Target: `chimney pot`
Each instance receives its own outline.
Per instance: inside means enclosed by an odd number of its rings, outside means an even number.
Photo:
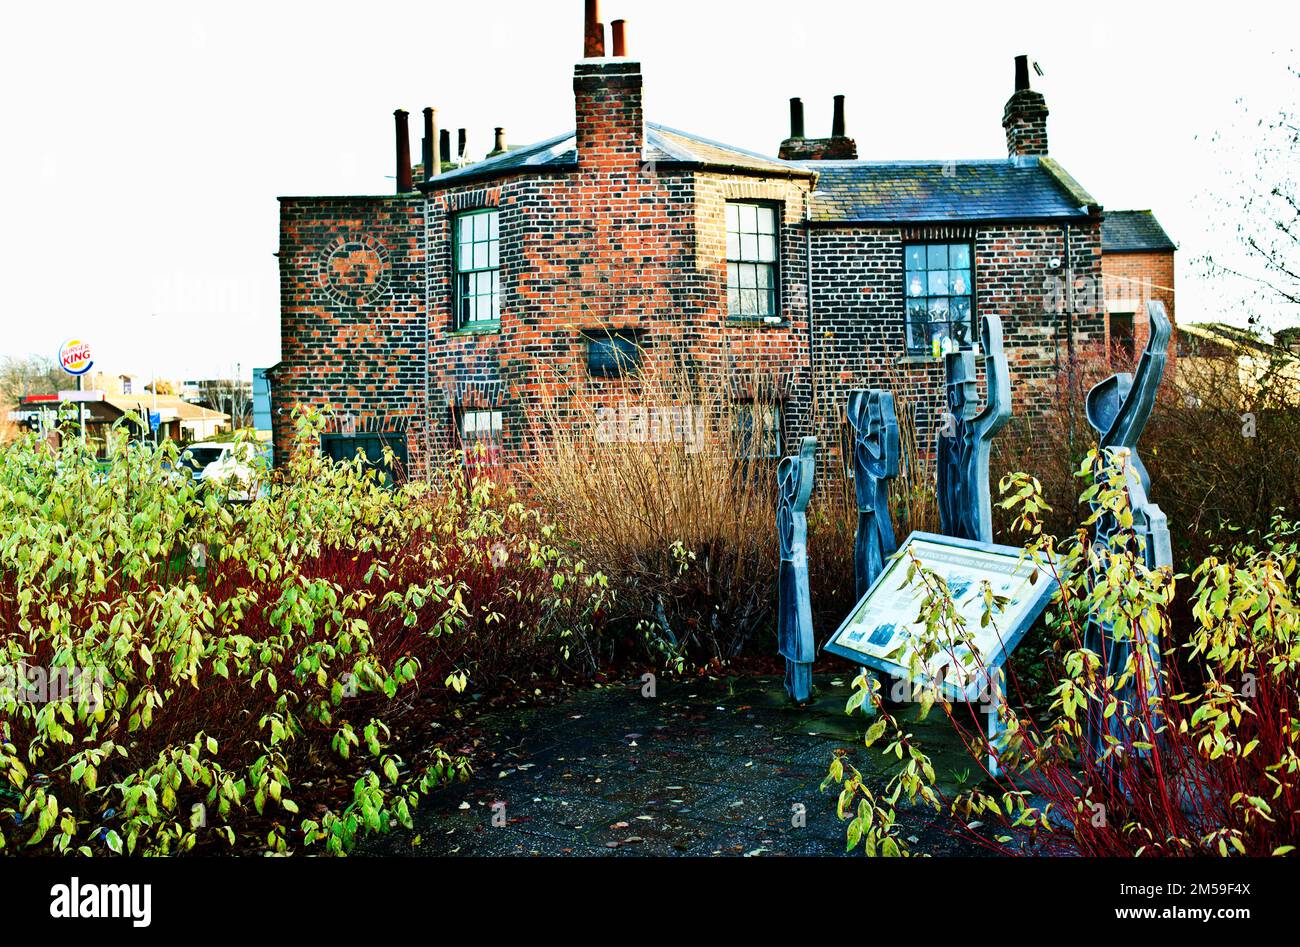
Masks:
[[[439,135],[440,161],[454,161],[451,146],[450,129],[440,129]],[[441,172],[441,163],[437,169]]]
[[[504,153],[507,149],[505,135],[505,131],[503,127],[496,127],[494,130],[495,140],[492,155]]]
[[[626,21],[623,19],[616,19],[611,22],[612,41],[613,49],[612,55],[615,57],[626,57]]]
[[[605,47],[604,24],[600,21],[599,0],[585,0],[584,45],[584,58],[601,58],[605,56]]]
[[[407,193],[413,190],[412,169],[410,158],[410,152],[408,114],[405,110],[399,109],[394,112],[396,139],[396,186],[398,194]]]
[[[459,128],[457,132],[457,155],[458,159],[463,160],[467,157],[467,130],[464,128]]]
[[[1019,55],[1015,57],[1015,91],[1030,90],[1030,84],[1027,55]]]
[[[790,138],[805,138],[805,133],[803,103],[799,97],[794,97],[790,99]]]
[[[845,113],[845,96],[841,94],[834,96],[834,104],[832,128],[832,138],[844,138],[846,134]]]
[[[427,106],[423,111],[424,123],[423,153],[424,177],[426,181],[435,175],[439,174],[441,169],[441,159],[440,138],[436,118],[436,109]]]

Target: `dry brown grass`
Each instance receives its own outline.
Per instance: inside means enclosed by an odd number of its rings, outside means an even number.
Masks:
[[[529,490],[552,512],[588,566],[606,573],[616,594],[615,625],[657,657],[675,664],[733,660],[760,631],[769,628],[775,607],[775,457],[743,457],[736,433],[739,415],[751,406],[734,401],[722,381],[685,370],[647,370],[634,380],[565,379],[539,416],[538,456],[527,472]],[[772,403],[760,397],[752,404],[760,410]]]

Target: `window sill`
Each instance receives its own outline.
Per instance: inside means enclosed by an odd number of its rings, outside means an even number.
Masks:
[[[725,321],[727,325],[777,329],[782,328],[789,328],[790,321],[782,317],[775,321],[769,321],[764,317],[731,316],[727,316]]]
[[[446,334],[453,336],[460,336],[486,334],[491,334],[500,332],[500,324],[499,320],[495,320],[488,322],[480,322],[468,324],[452,330]]]
[[[933,364],[942,365],[944,361],[944,355],[942,354],[937,357],[930,354],[909,353],[901,356],[896,360],[896,364],[903,365],[912,365]],[[982,361],[985,356],[981,351],[976,350],[974,354],[976,361]]]

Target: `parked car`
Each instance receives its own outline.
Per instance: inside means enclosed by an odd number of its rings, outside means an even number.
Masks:
[[[196,481],[222,487],[227,490],[230,500],[252,500],[256,483],[259,492],[265,489],[256,460],[256,449],[253,445],[231,441],[211,441],[193,444],[182,451],[180,462],[183,468],[188,468]]]

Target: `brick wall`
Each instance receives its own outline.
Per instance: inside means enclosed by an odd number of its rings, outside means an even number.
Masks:
[[[300,403],[333,408],[339,413],[329,429],[406,433],[411,466],[417,470],[424,461],[427,363],[425,304],[426,266],[422,199],[413,196],[280,199],[281,359],[271,381],[274,443],[276,458],[287,458],[292,440],[292,408]]]
[[[1107,313],[1132,313],[1134,317],[1134,343],[1137,351],[1141,351],[1149,335],[1149,326],[1145,304],[1152,299],[1162,301],[1171,320],[1175,320],[1175,274],[1174,251],[1104,253],[1102,261],[1102,270]],[[1107,325],[1107,345],[1111,341]]]
[[[839,418],[849,390],[859,387],[894,388],[899,411],[914,410],[923,443],[932,442],[943,407],[943,360],[906,354],[904,334],[904,244],[913,241],[971,241],[974,252],[974,306],[976,319],[988,312],[1001,316],[1012,384],[1015,415],[1039,414],[1050,406],[1049,388],[1067,359],[1065,307],[1073,304],[1074,343],[1080,347],[1102,338],[1102,318],[1094,300],[1081,293],[1072,294],[1070,302],[1048,290],[1057,271],[1047,268],[1051,258],[1066,260],[1064,225],[1030,223],[969,226],[909,227],[822,226],[814,229],[814,300],[812,337],[819,415],[817,435],[838,454]],[[1080,286],[1100,278],[1100,221],[1093,219],[1070,227],[1070,263]]]

